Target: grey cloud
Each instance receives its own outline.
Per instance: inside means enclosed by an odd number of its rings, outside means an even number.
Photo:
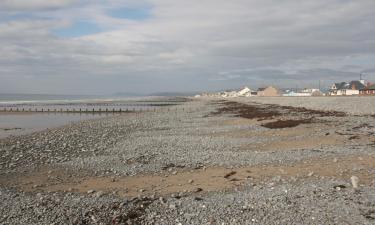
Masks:
[[[20,11],[27,10],[37,10],[56,9],[68,6],[74,3],[76,1],[74,0],[23,0],[2,0],[0,3],[0,8],[10,10],[22,10]]]
[[[131,22],[112,17],[106,13],[112,7],[122,7],[123,1],[108,1],[106,5],[98,1],[85,1],[77,6],[77,2],[65,0],[43,1],[33,0],[33,3],[20,4],[26,1],[6,1],[6,7],[21,10],[37,10],[28,18],[0,21],[0,79],[0,88],[8,90],[27,90],[28,86],[15,81],[27,77],[30,91],[47,92],[46,84],[66,83],[73,82],[77,92],[111,92],[115,89],[134,89],[142,92],[187,90],[222,89],[245,85],[249,83],[254,86],[275,83],[281,86],[292,86],[296,84],[315,85],[319,79],[328,82],[356,79],[360,72],[373,72],[373,62],[375,55],[375,2],[368,0],[359,1],[327,0],[306,1],[288,0],[283,1],[271,0],[227,1],[223,0],[191,1],[160,0],[134,1],[127,3],[133,5],[150,5],[152,17],[145,20]],[[53,30],[74,23],[78,18],[100,25],[106,32],[74,38],[62,38],[53,34]],[[375,79],[370,73],[366,79]],[[89,88],[84,85],[85,81],[91,84]],[[58,92],[64,92],[64,87]]]

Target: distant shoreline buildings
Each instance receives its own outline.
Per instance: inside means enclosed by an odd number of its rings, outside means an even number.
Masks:
[[[306,88],[302,90],[292,90],[288,89],[284,90],[281,90],[273,86],[270,86],[259,88],[255,91],[250,89],[249,87],[245,87],[239,90],[231,90],[213,93],[208,93],[208,92],[197,95],[194,97],[219,97],[223,98],[246,97],[251,97],[255,96],[264,97],[274,97],[278,96],[291,97],[303,97],[326,96],[358,96],[375,95],[375,85],[362,79],[358,80],[354,80],[349,82],[341,82],[332,84],[327,92],[323,92],[318,88]]]

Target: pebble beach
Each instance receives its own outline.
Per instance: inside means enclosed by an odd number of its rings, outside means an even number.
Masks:
[[[335,98],[325,97],[297,98],[285,97],[265,98],[248,98],[221,99],[209,98],[190,98],[180,104],[153,111],[128,113],[76,122],[24,135],[0,138],[0,224],[73,224],[226,224],[375,224],[375,97],[345,97]]]

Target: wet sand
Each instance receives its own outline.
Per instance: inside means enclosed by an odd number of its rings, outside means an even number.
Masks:
[[[62,126],[74,122],[91,119],[100,118],[106,116],[105,114],[64,114],[44,113],[22,112],[0,112],[0,138],[3,138],[11,136],[23,135],[32,133],[37,131],[41,131],[48,128],[52,128]]]

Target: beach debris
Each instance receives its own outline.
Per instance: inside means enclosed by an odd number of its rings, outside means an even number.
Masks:
[[[261,126],[271,129],[278,129],[295,127],[301,124],[309,124],[313,122],[312,118],[307,119],[289,120],[279,120],[262,124]]]
[[[232,171],[230,172],[225,175],[224,174],[224,178],[226,178],[226,179],[233,175],[237,173],[236,171]]]
[[[170,164],[167,164],[163,166],[162,165],[162,170],[165,170],[172,171],[172,168],[183,168],[186,166],[180,165],[176,165],[172,163],[168,163]]]
[[[203,201],[203,198],[199,197],[194,197],[194,200],[197,201]]]
[[[194,189],[193,192],[196,193],[203,191],[203,189],[198,187]]]

